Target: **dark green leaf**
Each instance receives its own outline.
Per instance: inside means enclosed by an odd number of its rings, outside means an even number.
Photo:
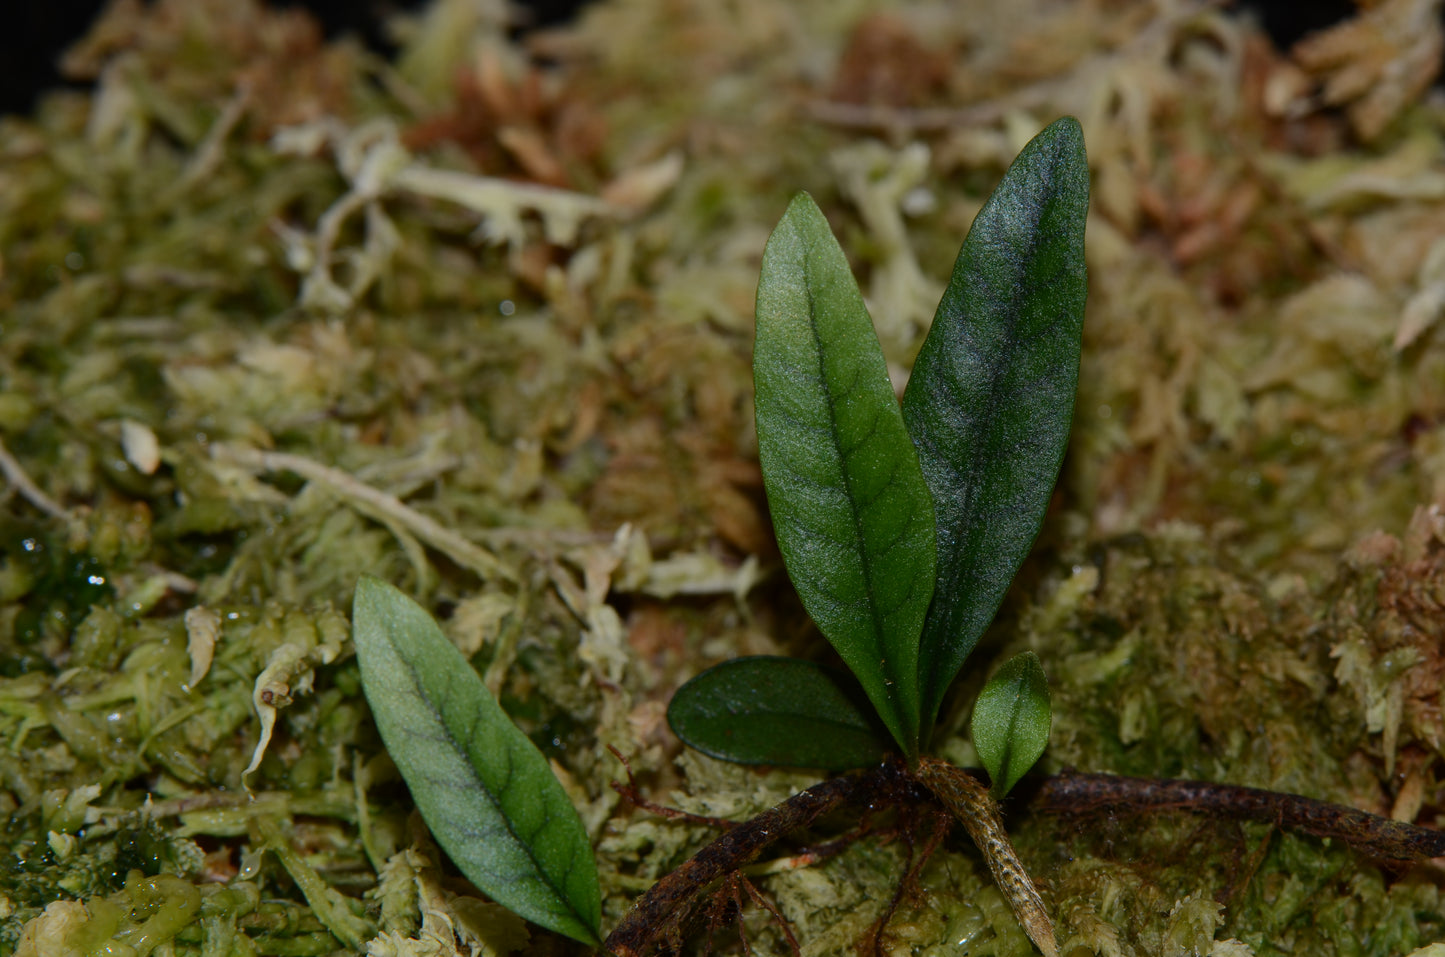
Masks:
[[[810,662],[782,657],[756,656],[735,659],[719,664],[688,681],[674,695],[668,709],[669,724],[683,742],[715,758],[746,764],[761,764],[841,770],[876,765],[889,749],[888,730],[881,725],[861,688],[849,676]]]
[[[973,223],[914,369],[904,399],[904,415],[936,507],[938,555],[935,594],[919,649],[924,728],[931,727],[944,693],[990,621],[1038,533],[1067,446],[1076,389],[1085,296],[1084,232],[1090,178],[1079,123],[1066,117],[1049,126],[1024,148]]]
[[[1051,727],[1051,702],[1046,678],[1038,658],[1032,651],[1013,657],[991,678],[975,702],[972,723],[973,742],[981,760],[990,775],[994,797],[1000,800],[1034,764],[1046,747]]]
[[[886,725],[908,755],[916,753],[919,727],[918,638],[934,581],[934,511],[870,319],[844,255],[820,210],[807,194],[799,194],[791,203],[765,247],[758,290],[754,373],[760,458],[773,521],[788,572],[808,612],[858,678]]]
[[[420,606],[388,583],[366,576],[357,585],[353,611],[353,632],[363,685],[381,736],[435,839],[471,882],[499,903],[532,922],[592,946],[599,945],[600,903],[598,879],[589,841],[577,813],[541,753],[509,719],[467,661]]]

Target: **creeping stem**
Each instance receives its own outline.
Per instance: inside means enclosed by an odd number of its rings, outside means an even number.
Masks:
[[[848,802],[856,794],[875,793],[881,778],[893,772],[886,764],[870,771],[835,777],[805,790],[723,834],[679,867],[658,881],[633,907],[604,942],[604,950],[618,957],[642,957],[666,934],[675,933],[693,898],[712,882],[756,858],[763,850],[793,831],[808,826],[828,812]]]
[[[1058,954],[1052,924],[1041,898],[1008,839],[996,802],[972,773],[937,759],[923,756],[911,770],[900,763],[888,763],[816,784],[748,821],[737,824],[657,883],[639,900],[604,943],[605,951],[617,957],[645,957],[664,940],[675,945],[682,935],[683,924],[697,897],[720,879],[749,863],[770,845],[845,804],[931,806],[935,800],[965,826],[1026,932],[1046,957]],[[1445,833],[1293,794],[1199,781],[1141,778],[1067,771],[1044,779],[1027,804],[1049,814],[1086,814],[1106,809],[1117,811],[1181,810],[1228,819],[1256,820],[1319,837],[1341,839],[1360,853],[1375,860],[1406,862],[1445,856]]]
[[[1036,799],[1041,810],[1056,813],[1083,813],[1110,808],[1125,810],[1170,809],[1274,824],[1280,828],[1343,841],[1360,853],[1375,860],[1416,862],[1445,855],[1445,832],[1396,821],[1353,808],[1288,793],[1200,781],[1141,778],[1067,771],[1045,780]]]

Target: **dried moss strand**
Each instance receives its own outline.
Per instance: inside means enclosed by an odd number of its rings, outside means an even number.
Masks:
[[[1318,837],[1342,840],[1360,853],[1377,860],[1415,862],[1445,855],[1445,832],[1393,820],[1353,808],[1283,792],[1189,780],[1165,780],[1067,772],[1045,781],[1039,796],[1041,810],[1057,813],[1085,813],[1106,808],[1148,809],[1167,808],[1270,823]]]
[[[810,100],[805,106],[808,116],[820,122],[847,128],[902,130],[916,132],[946,130],[995,122],[1011,109],[1027,108],[1047,99],[1052,90],[1040,87],[1025,89],[1018,94],[963,108],[906,108],[873,104],[862,104],[823,99]]]
[[[1013,848],[1003,824],[998,807],[985,787],[966,772],[944,761],[925,757],[919,761],[916,776],[961,822],[985,858],[996,883],[1028,936],[1046,957],[1056,957],[1058,951],[1052,921],[1033,882]]]
[[[23,468],[4,445],[0,441],[0,471],[12,487],[24,498],[39,510],[54,518],[65,520],[70,518],[69,512],[44,493],[30,478]]]
[[[237,84],[236,92],[223,108],[188,164],[180,182],[180,187],[183,191],[212,175],[225,159],[225,143],[249,108],[253,90],[253,84],[243,81]]]
[[[636,903],[605,941],[603,950],[619,957],[644,957],[662,937],[675,929],[697,892],[756,858],[764,849],[799,828],[805,827],[858,794],[875,791],[889,770],[886,766],[864,773],[836,777],[811,787],[728,831],[669,874],[662,878]]]
[[[362,482],[345,472],[298,455],[218,445],[213,450],[213,457],[250,469],[273,472],[289,471],[305,479],[329,486],[361,510],[370,511],[406,529],[423,542],[485,578],[500,578],[514,582],[518,580],[517,573],[492,554],[407,505],[399,499]]]

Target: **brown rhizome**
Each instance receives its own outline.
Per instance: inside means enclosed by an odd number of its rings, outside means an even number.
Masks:
[[[708,901],[728,899],[740,907],[739,882],[746,884],[750,899],[767,909],[781,927],[795,955],[798,944],[784,918],[751,887],[741,871],[764,851],[841,808],[864,808],[869,818],[843,838],[804,848],[798,855],[810,865],[881,829],[869,823],[873,816],[894,812],[900,820],[880,831],[890,836],[904,835],[909,847],[908,862],[890,905],[858,946],[862,951],[882,957],[887,924],[902,897],[915,891],[916,874],[946,835],[957,814],[901,762],[891,762],[874,769],[833,777],[746,821],[732,822],[689,815],[649,802],[640,795],[634,782],[613,785],[631,804],[648,812],[724,828],[726,832],[651,887],[605,940],[604,949],[618,957],[645,957],[654,952],[678,952],[690,921]],[[1288,793],[1196,781],[1152,779],[1066,771],[1029,782],[1022,790],[1023,809],[1080,819],[1107,812],[1135,816],[1145,828],[1151,813],[1190,813],[1227,821],[1255,821],[1329,840],[1340,840],[1365,859],[1403,867],[1445,855],[1445,833]],[[935,776],[941,773],[956,787],[971,779],[968,772],[925,758]],[[967,827],[976,846],[989,840],[985,828]],[[918,831],[927,832],[919,847],[914,845]],[[712,918],[707,929],[710,938],[716,927]],[[987,790],[973,784],[986,801]],[[1232,885],[1231,896],[1244,888]]]

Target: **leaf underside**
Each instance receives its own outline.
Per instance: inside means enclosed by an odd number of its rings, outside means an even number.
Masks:
[[[738,763],[844,770],[877,764],[889,749],[889,732],[881,725],[861,688],[847,675],[808,661],[774,656],[752,656],[725,661],[694,677],[675,692],[668,709],[668,721],[675,734],[686,744],[713,757]]]
[[[357,584],[353,612],[353,631],[364,689],[381,736],[435,839],[469,880],[493,899],[527,920],[592,946],[599,945],[600,894],[592,850],[579,816],[540,752],[508,718],[467,661],[420,606],[391,585],[367,576]]]
[[[917,752],[920,713],[918,639],[934,581],[934,524],[932,503],[903,420],[873,325],[843,253],[816,203],[805,193],[795,197],[769,239],[763,257],[758,290],[754,371],[759,452],[768,500],[785,565],[807,611],[857,677],[891,733],[909,756]]]
[[[944,694],[993,617],[1039,531],[1067,447],[1077,382],[1086,279],[1083,251],[1090,178],[1078,121],[1067,117],[1054,122],[1023,149],[973,223],[905,391],[903,413],[935,505],[937,524],[937,575],[933,602],[924,626],[920,649],[920,692],[925,733],[931,728]]]
[[[1037,761],[1047,744],[1051,728],[1051,702],[1046,678],[1038,657],[1032,652],[1025,652],[1007,661],[985,686],[975,703],[972,721],[972,738],[978,754],[993,783],[992,790],[996,798],[1002,798]]]

